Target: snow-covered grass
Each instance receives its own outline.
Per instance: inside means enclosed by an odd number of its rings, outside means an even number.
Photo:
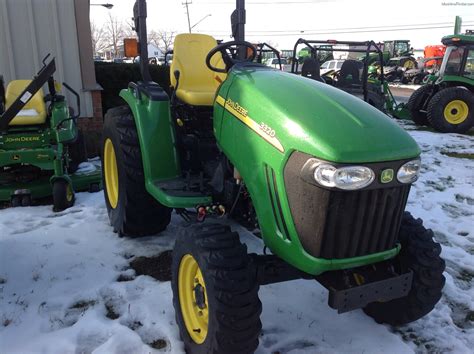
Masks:
[[[53,213],[50,206],[43,206],[0,210],[0,353],[141,353],[160,352],[183,353],[183,348],[175,321],[169,280],[161,282],[147,275],[137,276],[129,263],[139,256],[155,256],[172,248],[175,236],[186,224],[175,214],[170,225],[163,235],[138,239],[118,238],[109,225],[102,194],[78,193],[75,206],[61,213]],[[471,353],[474,346],[474,187],[474,137],[415,130],[413,125],[405,123],[405,127],[422,147],[423,174],[410,193],[408,208],[415,216],[423,218],[426,226],[434,230],[437,241],[443,244],[442,255],[447,262],[445,294],[433,312],[419,321],[398,329],[377,324],[360,310],[340,315],[327,306],[327,291],[315,281],[295,281],[261,287],[260,294],[263,305],[263,329],[257,353],[382,353],[440,352]],[[231,222],[232,227],[238,230],[252,252],[261,252],[262,242]]]

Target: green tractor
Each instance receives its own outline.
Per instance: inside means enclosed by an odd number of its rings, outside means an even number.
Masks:
[[[103,135],[104,194],[111,225],[118,234],[132,237],[156,234],[168,227],[173,209],[191,223],[177,237],[173,251],[171,287],[177,323],[186,351],[190,353],[253,353],[257,348],[262,325],[260,319],[262,308],[258,295],[259,286],[295,279],[316,280],[329,290],[329,306],[341,312],[361,308],[379,323],[402,325],[416,320],[429,313],[440,299],[445,280],[443,274],[445,264],[440,256],[441,246],[433,241],[433,232],[424,228],[422,222],[404,211],[411,185],[417,179],[420,169],[420,149],[411,137],[384,114],[352,95],[320,82],[270,68],[254,62],[257,52],[255,46],[244,40],[245,9],[243,0],[237,0],[237,8],[231,16],[233,41],[218,44],[213,37],[202,34],[180,34],[175,37],[173,62],[171,66],[171,96],[151,80],[146,61],[140,62],[143,81],[130,84],[119,93],[125,104],[106,113]],[[264,254],[249,254],[238,233],[219,221],[225,216],[232,218],[262,239],[265,246]],[[147,56],[146,0],[137,0],[134,7],[134,20],[140,42],[135,46],[142,58]]]
[[[465,34],[456,34],[443,37],[442,42],[447,48],[439,72],[428,77],[426,84],[414,92],[409,99],[407,107],[415,124],[432,126],[435,130],[445,133],[465,133],[474,126],[474,33],[469,31]]]
[[[100,168],[90,169],[83,171],[78,170],[79,164],[87,159],[83,137],[75,125],[80,113],[80,96],[64,82],[63,86],[77,98],[77,114],[73,114],[64,97],[58,93],[60,85],[54,81],[53,74],[56,70],[54,58],[46,65],[48,55],[43,61],[44,65],[33,80],[12,80],[5,89],[2,78],[0,76],[0,203],[15,206],[29,206],[34,200],[53,196],[53,211],[60,211],[74,205],[74,192],[83,190],[98,191],[101,185],[101,175]],[[46,83],[50,93],[45,96],[42,87]]]

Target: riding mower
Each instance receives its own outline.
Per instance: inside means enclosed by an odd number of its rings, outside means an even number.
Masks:
[[[231,16],[233,41],[218,44],[213,37],[202,34],[180,34],[175,37],[173,62],[171,66],[171,96],[151,80],[146,61],[140,62],[143,81],[131,83],[119,93],[125,104],[106,113],[103,136],[104,195],[111,225],[118,234],[133,237],[157,234],[168,227],[173,209],[190,223],[177,237],[173,251],[171,283],[176,320],[186,351],[190,353],[251,353],[256,350],[262,326],[260,319],[262,308],[258,295],[259,286],[301,278],[320,282],[329,292],[329,305],[340,313],[359,308],[380,323],[402,325],[416,320],[429,313],[440,299],[445,280],[443,274],[445,263],[440,257],[441,246],[433,241],[433,232],[424,228],[422,222],[404,211],[411,186],[420,172],[420,149],[412,138],[387,116],[363,101],[330,85],[255,63],[257,48],[244,40],[245,11],[244,0],[237,0],[237,8]],[[146,0],[137,0],[134,7],[134,20],[140,42],[124,50],[130,55],[147,56]],[[249,254],[238,233],[220,221],[226,216],[235,220],[262,239],[265,246],[263,254]]]
[[[54,58],[49,63],[45,63],[49,55],[43,61],[43,67],[32,80],[14,80],[9,83],[5,91],[2,77],[0,80],[0,203],[9,204],[14,207],[31,205],[34,200],[52,196],[54,211],[60,211],[74,205],[74,192],[83,190],[98,191],[101,185],[101,176],[100,167],[81,172],[78,165],[87,159],[84,142],[81,132],[76,128],[76,122],[80,114],[80,97],[67,83],[62,85],[77,98],[77,114],[74,115],[68,106],[64,96],[58,94],[61,85],[54,81],[53,74],[56,69]],[[45,96],[41,87],[47,83],[49,94]]]
[[[426,84],[414,92],[409,99],[407,107],[415,124],[432,126],[435,130],[445,133],[467,133],[474,125],[474,32],[468,31],[464,34],[458,34],[455,29],[455,34],[443,37],[442,42],[447,48],[440,69],[438,73],[427,77]],[[460,18],[457,17],[455,28],[460,28]]]

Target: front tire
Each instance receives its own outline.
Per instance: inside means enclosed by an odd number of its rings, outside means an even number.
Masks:
[[[426,105],[426,101],[430,98],[432,88],[431,85],[426,85],[419,88],[412,93],[407,104],[408,109],[410,113],[412,119],[415,124],[421,126],[425,125],[429,125],[426,112],[422,110]]]
[[[105,115],[102,150],[102,169],[104,192],[109,218],[115,232],[125,236],[135,237],[151,235],[163,231],[170,222],[172,210],[164,206],[154,199],[146,190],[141,153],[139,143],[138,136],[132,112],[128,106],[122,106],[109,110]]]
[[[378,323],[385,323],[396,326],[406,324],[415,321],[429,313],[434,307],[440,299],[442,294],[442,289],[445,283],[445,278],[443,274],[445,267],[445,261],[440,257],[441,247],[438,243],[433,241],[433,231],[425,228],[424,227],[421,219],[414,219],[410,213],[406,212],[403,217],[399,235],[399,240],[402,247],[400,253],[397,257],[401,271],[411,270],[413,273],[413,280],[411,289],[407,296],[386,302],[377,302],[371,303],[364,308],[364,312],[371,317]]]
[[[433,96],[429,103],[427,111],[427,118],[433,128],[439,132],[448,133],[464,133],[474,126],[474,94],[465,87],[450,87],[439,91]]]
[[[256,281],[255,272],[247,254],[246,246],[241,244],[237,233],[231,231],[229,227],[218,225],[201,225],[192,228],[178,237],[173,251],[172,276],[173,303],[176,315],[176,319],[187,353],[253,353],[258,346],[258,339],[261,329],[260,315],[262,307],[258,295],[258,285]]]
[[[74,205],[75,197],[73,188],[71,184],[65,180],[61,179],[58,179],[53,182],[52,188],[53,204],[53,212],[59,212],[71,207]]]

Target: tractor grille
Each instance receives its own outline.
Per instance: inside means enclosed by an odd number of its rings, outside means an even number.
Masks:
[[[306,252],[315,257],[329,259],[336,259],[362,256],[391,249],[395,246],[402,217],[410,189],[410,185],[393,185],[389,187],[354,191],[342,191],[325,189],[309,183],[298,177],[301,169],[293,163],[291,158],[285,169],[285,185],[293,219],[300,240]]]

